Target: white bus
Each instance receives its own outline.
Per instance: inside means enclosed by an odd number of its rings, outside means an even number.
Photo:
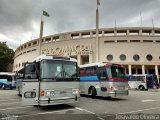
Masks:
[[[16,83],[15,85],[16,81],[16,78],[14,73],[10,72],[0,72],[0,88],[6,89],[7,88],[11,89],[16,88]]]
[[[26,63],[24,67],[24,76],[22,84],[22,104],[27,105],[32,105],[45,106],[50,105],[63,104],[70,103],[78,101],[80,96],[79,85],[79,72],[77,63],[76,59],[71,58],[54,56],[50,55],[41,55],[34,60],[34,62],[30,63]]]
[[[124,69],[121,65],[108,63],[104,62],[98,62],[100,63],[95,63],[83,65],[80,65],[80,86],[81,94],[91,95],[93,97],[98,96],[102,96],[107,97],[107,96],[111,97],[128,96],[129,92],[128,91],[128,81],[125,75]]]
[[[128,79],[128,82],[130,89],[135,89],[144,90],[153,89],[157,89],[158,87],[158,83],[157,76],[154,74],[143,74],[145,75],[139,74],[136,74],[132,75],[127,75]]]

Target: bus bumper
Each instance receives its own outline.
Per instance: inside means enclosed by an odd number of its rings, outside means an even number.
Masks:
[[[77,102],[79,101],[80,97],[76,97],[78,96],[72,98],[71,96],[71,98],[69,97],[67,97],[54,99],[50,98],[44,99],[40,99],[38,105],[41,106],[55,105],[61,104],[65,104]]]
[[[119,97],[128,96],[129,95],[129,91],[127,90],[123,91],[114,91],[108,92],[108,96],[113,97]]]

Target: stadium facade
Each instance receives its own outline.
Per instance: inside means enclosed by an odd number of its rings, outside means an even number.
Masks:
[[[25,62],[33,61],[33,59],[41,54],[48,54],[64,56],[70,56],[77,59],[79,64],[94,63],[92,62],[102,61],[121,64],[124,66],[127,74],[156,74],[159,78],[160,72],[160,28],[144,27],[128,27],[126,28],[109,28],[99,29],[98,42],[96,35],[96,29],[80,31],[70,32],[58,34],[42,37],[40,45],[39,39],[35,39],[23,44],[17,48],[15,52],[13,72],[15,72],[23,68]]]

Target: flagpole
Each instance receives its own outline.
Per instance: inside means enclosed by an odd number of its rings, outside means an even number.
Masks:
[[[142,16],[140,11],[140,15],[141,25],[142,28]]]
[[[100,5],[99,0],[97,0],[97,4],[96,15],[96,62],[100,61],[99,60],[99,14],[98,5]]]
[[[152,18],[152,26],[154,30],[154,20]]]
[[[43,18],[42,20],[43,16],[44,15],[41,15],[41,19],[40,28],[40,32],[39,45],[39,55],[41,55],[41,46],[43,33]]]

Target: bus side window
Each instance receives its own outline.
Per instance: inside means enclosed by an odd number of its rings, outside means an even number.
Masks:
[[[12,80],[12,76],[8,76],[7,79],[7,81],[11,82]]]
[[[80,76],[84,76],[85,74],[85,70],[82,68],[80,68]]]
[[[96,68],[97,70],[96,66],[91,66],[93,67],[89,67],[85,68],[85,71],[86,75],[91,76],[95,76],[96,74],[96,70],[97,72]]]
[[[99,67],[98,72],[98,78],[101,80],[106,80],[107,79],[107,75],[105,67]]]

